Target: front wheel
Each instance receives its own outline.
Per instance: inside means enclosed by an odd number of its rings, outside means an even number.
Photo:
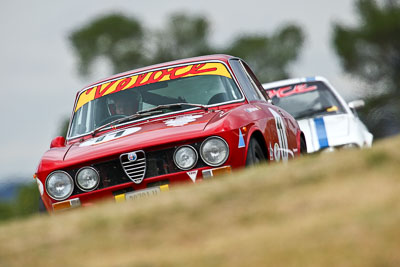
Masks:
[[[300,151],[301,155],[303,155],[307,154],[307,147],[305,139],[302,136],[300,139]]]
[[[258,141],[253,137],[250,140],[248,147],[248,150],[246,160],[246,166],[249,166],[257,164],[265,160],[265,157],[262,149]]]

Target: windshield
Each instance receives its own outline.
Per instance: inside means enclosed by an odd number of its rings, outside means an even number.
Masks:
[[[119,119],[162,105],[167,105],[177,103],[182,103],[206,105],[217,105],[223,103],[240,100],[244,98],[233,80],[231,75],[223,63],[202,63],[155,71],[126,77],[89,88],[81,93],[78,98],[73,119],[70,126],[69,137],[73,137],[83,135],[91,132],[101,126]],[[177,110],[192,109],[197,107],[186,105],[177,105],[160,109],[156,114],[172,112]]]
[[[343,107],[332,92],[323,82],[317,81],[311,82],[294,84],[268,89],[267,92],[274,104],[284,109],[291,114],[294,118],[299,119],[321,115],[330,115],[343,113],[345,112]]]

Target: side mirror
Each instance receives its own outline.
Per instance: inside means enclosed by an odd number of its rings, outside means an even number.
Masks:
[[[351,109],[357,109],[365,106],[365,104],[364,100],[356,100],[349,102],[348,105]]]
[[[64,147],[65,145],[65,141],[66,141],[64,137],[60,136],[59,136],[57,137],[56,137],[51,141],[50,148],[59,147]]]

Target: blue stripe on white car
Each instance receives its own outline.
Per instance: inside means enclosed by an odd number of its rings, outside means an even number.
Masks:
[[[315,128],[316,126],[316,131],[320,147],[320,149],[324,148],[329,147],[329,146],[326,129],[325,125],[324,120],[323,118],[314,118]]]

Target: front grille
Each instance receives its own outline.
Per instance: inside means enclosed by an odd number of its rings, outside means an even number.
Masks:
[[[139,184],[145,179],[173,173],[181,172],[174,163],[173,156],[176,147],[171,147],[166,149],[150,151],[146,151],[146,153],[142,150],[133,151],[136,153],[136,160],[133,160],[133,152],[121,154],[118,158],[113,159],[88,165],[96,169],[100,175],[100,183],[96,189],[101,189],[132,182]],[[76,174],[81,166],[65,170],[75,179]],[[162,181],[152,182],[147,184],[147,186],[159,186],[158,183],[162,183],[161,185],[169,182],[167,179]],[[194,168],[199,168],[207,166],[200,158]],[[75,186],[73,195],[84,193],[78,186]],[[194,146],[198,152],[201,144],[201,143],[192,143],[189,145]],[[124,190],[133,190],[132,187],[121,189]],[[131,161],[127,156],[131,154]]]
[[[146,157],[144,151],[140,150],[141,151],[136,151],[123,154],[120,155],[120,158],[121,164],[126,174],[133,182],[137,184],[141,183],[145,175],[146,171]]]
[[[113,160],[99,163],[91,165],[96,169],[97,169],[100,175],[100,183],[99,188],[105,188],[125,183],[131,182],[131,180],[129,179],[121,166],[119,159],[115,159]]]
[[[167,148],[167,149],[151,151],[146,151],[146,156],[147,168],[145,178],[149,178],[172,173],[180,172],[183,170],[178,169],[175,164],[173,159],[174,153],[177,147]],[[200,158],[194,168],[199,168],[207,166]],[[194,147],[198,152],[201,143],[191,143],[190,145]]]

